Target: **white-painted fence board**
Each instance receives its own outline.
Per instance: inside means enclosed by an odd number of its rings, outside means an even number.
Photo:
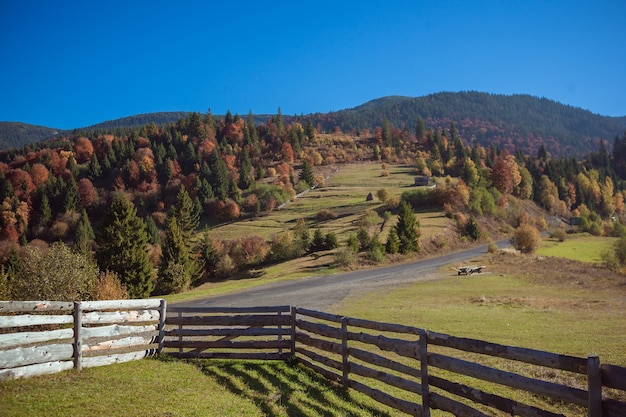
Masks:
[[[142,351],[120,354],[115,354],[103,356],[84,357],[82,360],[82,364],[83,368],[100,366],[111,365],[109,364],[128,362],[134,360],[138,360],[150,356],[150,351],[142,350]]]
[[[103,324],[126,323],[154,321],[158,321],[160,317],[160,314],[158,310],[132,310],[128,311],[101,312],[95,311],[83,314],[82,319],[83,324]]]
[[[34,332],[22,332],[16,333],[0,334],[0,349],[4,349],[32,344],[73,338],[74,330],[69,328],[67,329],[61,329],[48,331]]]
[[[11,368],[38,363],[67,360],[73,357],[73,345],[69,343],[67,344],[55,344],[22,348],[23,347],[0,351],[0,368]]]
[[[0,301],[0,312],[5,312],[9,313],[22,312],[45,311],[73,311],[73,302],[47,301]]]
[[[82,348],[82,352],[93,351],[108,350],[112,349],[129,348],[139,346],[144,346],[155,342],[155,337],[145,337],[135,336],[133,337],[128,337],[120,339],[115,339],[103,341],[91,344],[83,343]]]
[[[8,369],[0,369],[0,381],[31,377],[34,376],[52,374],[72,369],[73,367],[73,361],[54,361],[52,362],[48,362]]]
[[[107,337],[133,335],[139,333],[155,331],[159,329],[157,324],[149,325],[127,325],[123,325],[113,324],[115,325],[99,326],[100,327],[82,328],[81,333],[83,339],[87,339],[97,337]]]
[[[72,315],[37,315],[23,314],[25,315],[7,316],[0,316],[0,328],[20,327],[37,325],[60,324],[69,324],[73,323],[73,319]]]
[[[137,309],[152,309],[160,307],[161,299],[134,299],[132,300],[112,300],[90,301],[85,301],[81,302],[81,307],[83,311],[98,310],[114,310]]]

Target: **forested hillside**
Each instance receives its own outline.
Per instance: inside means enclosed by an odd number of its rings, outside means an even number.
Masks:
[[[329,132],[338,127],[345,133],[382,126],[386,119],[395,129],[413,129],[418,118],[423,119],[427,128],[444,128],[454,121],[460,134],[470,145],[476,142],[484,146],[494,144],[512,153],[520,151],[526,154],[535,154],[543,143],[551,154],[557,156],[582,156],[598,148],[599,140],[612,141],[617,136],[621,136],[626,130],[625,118],[615,118],[597,115],[585,110],[561,104],[545,98],[538,98],[526,95],[514,95],[510,96],[474,92],[440,93],[415,98],[394,96],[376,99],[355,108],[324,114],[311,115],[312,123]]]
[[[5,150],[14,148],[17,149],[25,145],[49,139],[56,136],[69,133],[62,130],[16,122],[0,122],[0,150],[4,149]]]
[[[524,226],[546,228],[541,216],[528,216],[522,208],[526,201],[535,203],[555,217],[576,217],[579,229],[596,234],[623,236],[626,219],[626,133],[609,142],[599,140],[597,149],[580,159],[553,156],[541,142],[534,155],[465,138],[454,121],[443,127],[428,128],[419,116],[412,127],[397,129],[385,118],[380,125],[350,133],[327,133],[308,118],[283,117],[280,110],[265,123],[257,124],[252,113],[245,118],[228,113],[223,117],[194,113],[159,127],[154,123],[135,128],[113,129],[111,133],[95,130],[79,132],[0,153],[0,297],[52,299],[62,284],[48,285],[55,273],[62,282],[81,283],[73,288],[75,299],[128,296],[137,297],[183,291],[211,279],[231,277],[239,272],[292,259],[318,251],[335,249],[338,263],[361,256],[369,262],[382,262],[389,256],[420,251],[419,231],[412,210],[426,208],[444,213],[458,225],[458,239],[479,239],[483,234],[480,225],[498,221],[504,230]],[[229,240],[212,234],[210,227],[260,216],[270,216],[280,205],[306,189],[324,187],[325,174],[340,164],[369,162],[385,165],[403,165],[419,176],[438,179],[436,189],[408,189],[401,198],[389,198],[385,190],[378,190],[379,210],[365,213],[363,222],[345,235],[322,234],[323,224],[338,215],[331,210],[322,210],[315,216],[303,218],[270,239],[247,235]],[[378,220],[398,216],[397,224],[382,238]],[[93,274],[86,276],[83,272],[88,265]],[[210,228],[199,231],[200,223]]]

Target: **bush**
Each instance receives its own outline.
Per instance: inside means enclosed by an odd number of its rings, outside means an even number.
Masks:
[[[168,265],[165,269],[160,271],[159,280],[156,285],[155,292],[158,294],[174,294],[183,292],[189,290],[191,279],[191,277],[184,264],[173,262]]]
[[[324,221],[336,219],[338,217],[337,214],[328,209],[322,209],[317,213],[316,218],[319,221]]]
[[[106,271],[100,274],[92,296],[93,299],[98,300],[111,300],[128,299],[129,297],[125,286],[120,282],[115,273]]]
[[[462,235],[468,237],[474,241],[480,239],[481,235],[481,231],[479,226],[473,218],[471,218],[464,224],[463,228]]]
[[[542,241],[541,236],[539,232],[535,227],[528,224],[523,224],[517,228],[512,239],[512,243],[516,249],[523,253],[534,253],[540,246]]]
[[[558,229],[551,234],[552,237],[556,239],[560,242],[564,242],[567,236],[566,232],[564,229],[560,228],[561,229]]]

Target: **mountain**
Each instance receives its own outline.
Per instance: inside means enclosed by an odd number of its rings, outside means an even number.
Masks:
[[[306,116],[314,125],[330,132],[338,126],[344,132],[372,129],[381,125],[386,117],[397,130],[405,126],[413,132],[418,118],[422,118],[427,128],[449,129],[453,121],[462,138],[470,143],[477,142],[485,146],[493,144],[511,151],[520,150],[526,154],[535,155],[542,142],[553,155],[572,156],[584,155],[597,148],[600,139],[613,143],[614,137],[623,135],[626,130],[626,117],[611,117],[594,114],[589,111],[562,104],[545,98],[539,98],[527,95],[500,95],[476,92],[444,92],[421,97],[388,96],[376,99],[353,108],[324,114],[320,113]]]
[[[0,122],[0,150],[4,150],[14,148],[20,148],[27,144],[38,142],[60,135],[68,133],[60,129],[56,129],[47,127],[39,126],[16,122]]]
[[[612,144],[616,136],[622,136],[626,130],[626,117],[614,117],[602,116],[583,109],[561,104],[552,100],[525,95],[503,95],[475,92],[443,92],[420,97],[389,96],[376,99],[353,108],[334,112],[312,114],[301,117],[323,131],[332,132],[338,127],[345,132],[356,132],[381,126],[386,118],[395,129],[407,128],[413,133],[417,122],[421,118],[427,128],[449,129],[453,122],[461,137],[470,144],[476,142],[486,146],[493,144],[514,153],[519,150],[526,154],[535,155],[542,143],[553,156],[581,156],[598,149],[600,139]],[[19,148],[27,144],[51,138],[57,135],[68,135],[73,132],[19,123],[1,122],[0,127],[0,149]],[[127,117],[73,130],[78,134],[85,134],[90,131],[117,131],[152,124],[161,125],[175,122],[187,116],[190,112],[157,112]],[[271,116],[265,115],[255,115],[255,122],[264,122]],[[285,116],[286,123],[301,118]]]

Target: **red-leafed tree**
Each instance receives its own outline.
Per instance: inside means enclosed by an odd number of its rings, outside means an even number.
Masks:
[[[78,181],[77,185],[83,207],[88,208],[92,207],[96,202],[98,198],[98,193],[92,182],[88,178],[83,178]]]
[[[512,192],[513,186],[513,179],[511,173],[510,168],[506,161],[502,158],[498,157],[495,161],[490,175],[490,179],[494,187],[499,191],[504,194],[508,194]]]
[[[294,161],[294,152],[292,147],[290,143],[288,142],[284,142],[282,146],[281,150],[283,161],[289,164],[293,163]]]

